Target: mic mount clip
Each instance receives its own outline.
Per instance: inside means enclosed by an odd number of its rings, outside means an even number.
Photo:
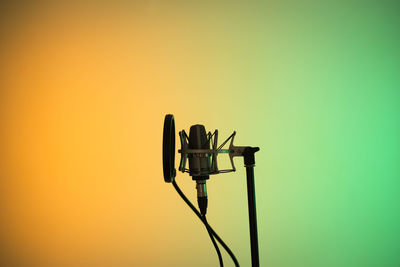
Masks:
[[[181,158],[179,167],[179,171],[190,173],[190,170],[186,166],[187,159],[191,157],[205,157],[209,159],[209,167],[207,171],[202,171],[193,175],[209,175],[222,173],[235,172],[236,170],[233,159],[234,157],[243,156],[244,158],[245,166],[254,166],[255,162],[254,157],[254,153],[260,149],[258,147],[240,146],[236,146],[233,144],[236,131],[235,131],[219,146],[217,145],[218,139],[218,130],[215,130],[214,133],[209,132],[206,142],[210,142],[213,148],[209,149],[193,149],[189,148],[189,138],[185,130],[179,132],[181,144],[182,149],[179,149],[178,152],[181,153]],[[220,170],[218,169],[217,158],[218,154],[229,154],[232,169],[226,169]],[[229,140],[230,144],[228,149],[223,149],[223,148]]]

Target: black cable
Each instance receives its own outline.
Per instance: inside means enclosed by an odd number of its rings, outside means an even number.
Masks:
[[[180,196],[193,211],[203,223],[212,234],[228,253],[234,262],[236,267],[240,266],[234,254],[233,253],[225,243],[216,233],[208,223],[208,222],[203,219],[201,214],[200,213],[193,205],[180,189],[174,180],[172,183],[174,187]]]
[[[218,245],[215,240],[214,237],[208,227],[206,226],[207,231],[214,246],[216,250],[218,257],[220,265],[220,267],[221,267],[225,266],[223,264],[223,259],[220,251]],[[208,223],[205,215],[202,217],[205,219],[203,220],[207,222],[208,225]]]

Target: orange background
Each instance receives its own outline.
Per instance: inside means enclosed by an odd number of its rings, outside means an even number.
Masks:
[[[95,3],[45,3],[3,4],[0,8],[0,184],[0,266],[37,267],[218,266],[217,258],[205,229],[169,184],[164,183],[161,164],[161,143],[164,115],[170,113],[175,115],[177,132],[199,122],[209,131],[219,129],[220,143],[236,129],[235,145],[259,146],[255,172],[261,266],[314,267],[399,266],[400,213],[398,208],[400,167],[400,104],[400,45],[398,3],[386,0],[377,2],[355,1],[290,1],[251,3],[228,1],[197,3],[190,1],[145,1],[128,4],[123,1],[99,1]],[[237,172],[213,176],[208,183],[209,205],[207,219],[235,253],[242,266],[250,266],[250,253],[245,174],[242,159],[235,159]],[[178,173],[177,182],[191,200],[195,201],[195,185],[187,174]],[[226,266],[233,265],[224,252]]]

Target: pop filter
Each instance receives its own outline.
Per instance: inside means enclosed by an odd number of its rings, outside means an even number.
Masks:
[[[164,180],[169,183],[173,182],[176,175],[176,170],[174,165],[175,163],[175,129],[174,116],[171,114],[167,114],[164,121],[163,138],[163,166]]]

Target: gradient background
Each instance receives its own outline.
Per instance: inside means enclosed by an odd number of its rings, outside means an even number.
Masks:
[[[400,56],[400,5],[395,1],[284,1],[257,3],[234,2],[149,1],[130,4],[112,1],[101,1],[97,3],[73,4],[1,4],[0,83],[0,184],[0,266],[78,267],[173,266],[218,266],[217,256],[203,227],[169,184],[165,184],[162,177],[161,150],[163,120],[166,113],[175,114],[177,131],[201,122],[209,130],[219,129],[221,139],[237,130],[236,144],[262,147],[256,158],[256,188],[258,211],[260,258],[262,266],[293,267],[400,266]],[[250,256],[245,175],[242,159],[236,159],[237,173],[213,176],[209,183],[209,221],[236,254],[242,266],[250,266]],[[195,185],[187,175],[178,173],[177,181],[190,198],[195,202]],[[225,253],[226,266],[233,266]]]

